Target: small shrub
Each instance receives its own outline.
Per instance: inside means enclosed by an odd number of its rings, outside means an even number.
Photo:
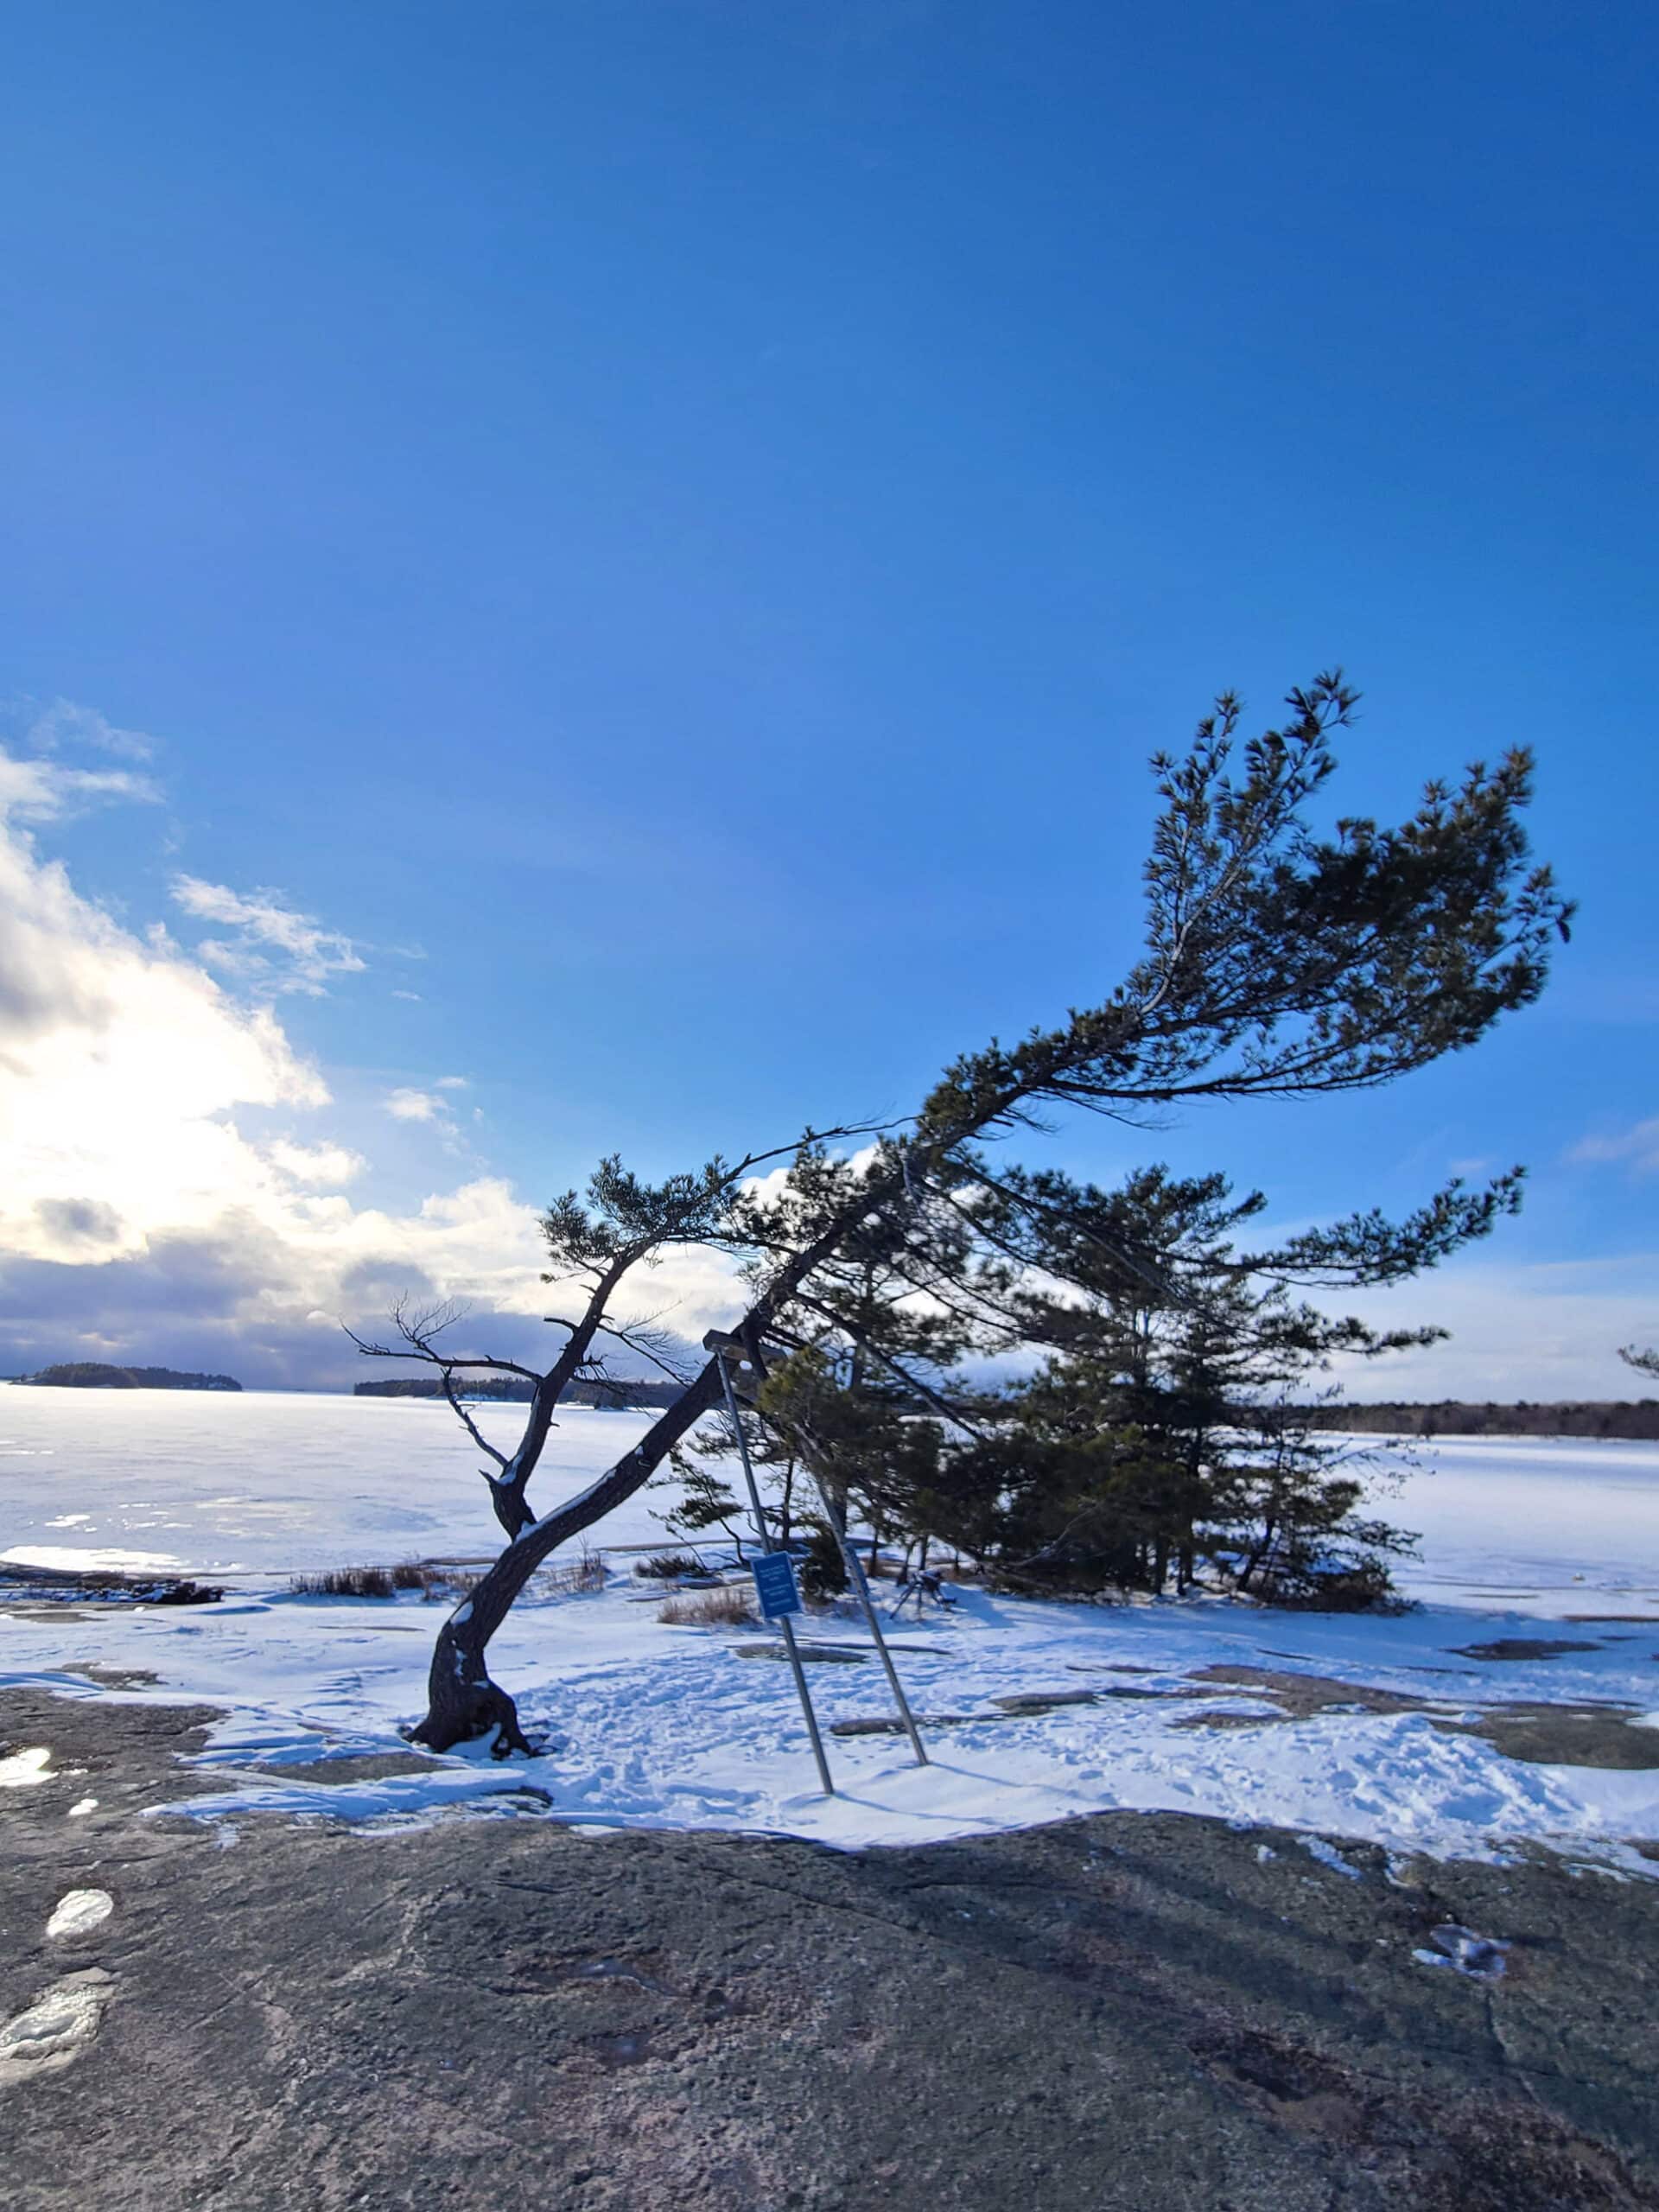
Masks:
[[[749,1593],[739,1586],[671,1598],[658,1609],[658,1620],[664,1624],[702,1627],[741,1626],[753,1623],[755,1618]]]
[[[391,1577],[394,1590],[429,1590],[433,1579],[429,1570],[419,1562],[407,1561],[393,1567]]]
[[[610,1573],[604,1552],[590,1550],[584,1543],[576,1560],[543,1571],[537,1586],[544,1599],[573,1594],[592,1594],[604,1591]]]
[[[144,1602],[157,1605],[192,1605],[213,1604],[221,1600],[226,1593],[222,1586],[204,1586],[187,1579],[167,1585],[146,1595]]]
[[[798,1578],[804,1594],[809,1600],[829,1601],[847,1590],[849,1579],[840,1540],[825,1521],[816,1520],[807,1524],[810,1531],[810,1548],[797,1560]]]
[[[701,1562],[689,1554],[671,1552],[654,1554],[634,1562],[633,1573],[639,1578],[667,1580],[702,1573]]]
[[[1259,1580],[1255,1592],[1265,1604],[1287,1610],[1400,1614],[1414,1610],[1395,1587],[1385,1561],[1362,1559],[1306,1565],[1299,1571]]]

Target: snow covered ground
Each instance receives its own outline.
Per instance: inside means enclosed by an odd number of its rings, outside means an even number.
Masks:
[[[788,1669],[767,1656],[768,1631],[666,1628],[623,1570],[602,1595],[550,1595],[519,1608],[492,1648],[495,1670],[550,1747],[535,1763],[459,1756],[369,1780],[246,1771],[403,1749],[397,1726],[418,1714],[437,1609],[413,1593],[393,1602],[295,1599],[285,1584],[296,1568],[489,1553],[492,1528],[471,1450],[439,1406],[342,1398],[0,1390],[0,1549],[35,1564],[163,1566],[230,1580],[232,1593],[213,1608],[13,1608],[0,1616],[0,1678],[90,1694],[85,1669],[156,1677],[124,1694],[229,1707],[207,1757],[238,1775],[236,1790],[190,1808],[221,1821],[266,1809],[395,1824],[452,1805],[605,1824],[783,1831],[845,1847],[972,1834],[1116,1807],[1168,1808],[1440,1853],[1488,1854],[1530,1838],[1629,1872],[1656,1871],[1627,1842],[1659,1837],[1659,1770],[1520,1762],[1461,1727],[1497,1702],[1632,1711],[1659,1725],[1659,1446],[1441,1440],[1384,1512],[1426,1534],[1424,1565],[1407,1578],[1423,1610],[1384,1620],[1268,1611],[1221,1600],[1103,1608],[967,1595],[958,1611],[893,1629],[912,1702],[934,1725],[925,1770],[888,1733],[830,1737],[837,1796],[820,1796]],[[834,1618],[806,1630],[853,1663],[813,1663],[809,1677],[825,1726],[887,1715],[886,1689],[860,1622]],[[547,1506],[626,1449],[642,1418],[575,1410],[563,1417],[537,1490]],[[611,1548],[661,1540],[644,1495],[594,1534]],[[1588,1648],[1485,1662],[1466,1646],[1542,1637]],[[1287,1697],[1281,1682],[1217,1679],[1215,1667],[1300,1679],[1310,1697]],[[518,1416],[500,1408],[481,1416],[493,1438],[510,1439]],[[1092,1696],[1010,1714],[997,1700]]]

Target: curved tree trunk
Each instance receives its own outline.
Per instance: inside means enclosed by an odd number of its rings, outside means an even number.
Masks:
[[[719,1364],[712,1359],[637,1446],[586,1491],[531,1525],[507,1547],[440,1630],[429,1677],[429,1711],[410,1738],[439,1752],[495,1729],[497,1756],[533,1750],[518,1725],[515,1701],[490,1678],[486,1654],[488,1643],[534,1572],[557,1547],[591,1525],[642,1486],[671,1449],[720,1399]]]
[[[488,1675],[486,1647],[536,1569],[557,1547],[599,1520],[644,1485],[671,1450],[722,1396],[719,1355],[709,1361],[636,1446],[588,1489],[519,1532],[440,1630],[429,1675],[429,1712],[409,1738],[439,1752],[495,1730],[497,1756],[533,1750],[519,1726],[515,1702]],[[780,1308],[844,1236],[848,1224],[839,1219],[788,1261],[745,1316],[737,1332],[756,1344]],[[904,1188],[903,1173],[895,1173],[880,1186],[861,1190],[857,1205],[860,1217]],[[534,1462],[522,1449],[513,1468],[519,1500]],[[961,1129],[951,1129],[933,1141],[927,1150],[935,1157],[960,1138]],[[589,1313],[594,1326],[603,1309],[601,1301]]]

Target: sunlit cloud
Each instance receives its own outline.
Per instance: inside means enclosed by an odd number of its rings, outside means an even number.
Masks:
[[[412,1122],[434,1123],[448,1118],[444,1102],[431,1093],[411,1088],[399,1088],[388,1094],[384,1102],[385,1110],[396,1120]]]
[[[1576,1162],[1623,1164],[1638,1174],[1659,1173],[1659,1116],[1641,1120],[1622,1132],[1589,1135],[1571,1148],[1568,1157]]]
[[[66,744],[84,747],[135,760],[149,761],[156,751],[155,741],[143,732],[115,726],[99,709],[60,697],[42,706],[32,702],[17,709],[16,718],[22,722],[24,742],[33,750],[52,753]]]
[[[467,1296],[524,1351],[543,1340],[537,1214],[499,1178],[474,1173],[455,1189],[428,1193],[408,1211],[353,1205],[344,1191],[368,1172],[368,1161],[320,1122],[331,1109],[330,1085],[286,1033],[271,1005],[238,991],[162,930],[132,931],[76,889],[61,864],[39,851],[35,830],[86,799],[137,796],[126,774],[0,754],[0,1373],[72,1356],[124,1356],[228,1370],[260,1382],[341,1382],[353,1370],[340,1319],[373,1324],[404,1289]],[[416,1092],[447,1124],[448,1092]],[[288,955],[307,957],[303,937]]]
[[[234,930],[233,938],[204,939],[195,948],[197,957],[213,969],[263,994],[323,995],[332,976],[363,971],[367,965],[347,936],[321,925],[315,918],[283,905],[279,893],[261,889],[247,894],[183,874],[175,879],[170,891],[175,902],[190,917]]]

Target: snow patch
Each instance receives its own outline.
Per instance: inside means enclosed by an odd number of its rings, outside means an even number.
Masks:
[[[108,1891],[97,1888],[73,1889],[61,1898],[48,1919],[46,1932],[49,1939],[84,1935],[102,1923],[114,1911],[114,1899]]]
[[[22,1787],[40,1783],[48,1779],[52,1755],[49,1748],[38,1746],[23,1749],[0,1758],[0,1787]]]
[[[1304,1849],[1319,1863],[1351,1880],[1360,1881],[1364,1878],[1363,1870],[1354,1866],[1320,1836],[1306,1835],[1300,1839]]]
[[[92,1968],[54,1982],[32,2005],[0,2027],[0,2089],[55,2070],[72,2063],[97,2034],[112,1989],[112,1977],[99,1968]]]
[[[81,1548],[26,1544],[15,1547],[0,1555],[0,1560],[11,1564],[67,1572],[143,1573],[151,1571],[173,1571],[183,1568],[187,1561],[175,1554],[115,1548]]]
[[[1448,1967],[1469,1978],[1490,1981],[1501,1978],[1506,1971],[1509,1942],[1481,1936],[1461,1924],[1444,1923],[1430,1931],[1437,1950],[1414,1949],[1412,1955],[1415,1961],[1433,1967]]]

